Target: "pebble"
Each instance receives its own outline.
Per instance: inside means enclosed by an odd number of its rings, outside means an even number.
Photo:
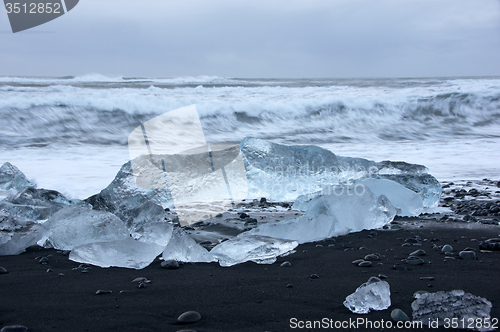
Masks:
[[[46,274],[47,273],[53,272],[53,270],[49,268],[49,269],[46,270]]]
[[[243,212],[244,213],[242,213],[239,215],[240,219],[245,219],[249,217],[249,215]]]
[[[474,251],[461,251],[459,254],[460,257],[465,260],[474,260],[476,259],[476,255]]]
[[[42,257],[39,261],[39,263],[44,265],[48,264],[48,260],[49,261],[47,257]]]
[[[391,314],[391,318],[396,322],[403,321],[403,322],[410,321],[408,315],[401,310],[396,308],[397,309],[392,310]]]
[[[434,277],[420,277],[420,280],[432,280],[430,281],[434,280]]]
[[[421,265],[425,264],[425,261],[423,259],[417,258],[413,256],[410,256],[409,258],[404,261],[407,263],[413,265]]]
[[[290,283],[285,286],[288,288],[293,288],[293,284]]]
[[[312,279],[319,279],[319,276],[317,274],[313,274],[309,277]]]
[[[184,324],[194,323],[200,320],[201,319],[201,315],[198,312],[194,311],[189,311],[185,312],[178,317],[177,320],[179,323]]]
[[[98,290],[97,292],[96,290],[96,295],[109,294],[113,293],[112,292],[111,290]]]
[[[24,326],[20,325],[12,325],[10,326],[6,326],[1,329],[0,332],[24,332],[28,331],[28,328]]]
[[[405,271],[408,269],[405,266],[396,264],[397,265],[395,265],[392,267],[396,270]]]
[[[145,282],[147,283],[151,281],[144,277],[138,277],[136,278],[133,280],[132,279],[132,283],[137,282]]]
[[[291,267],[291,263],[288,261],[286,261],[282,263],[281,262],[280,267]]]
[[[403,242],[408,243],[416,243],[420,242],[420,240],[416,238],[408,238]]]
[[[358,265],[358,267],[370,267],[372,266],[372,262],[370,261],[362,261],[364,262],[360,262]]]
[[[380,257],[378,255],[374,254],[369,254],[364,257],[364,259],[367,261],[375,261],[380,260]]]
[[[420,249],[418,250],[417,250],[411,253],[410,256],[425,256],[426,254],[426,252],[424,250]]]
[[[447,244],[443,246],[441,251],[446,253],[447,252],[451,252],[453,251],[453,247],[451,245]]]
[[[379,274],[378,277],[380,279],[388,279],[388,276],[381,274]]]
[[[161,268],[168,269],[178,269],[179,267],[179,263],[175,260],[166,260],[161,263]]]
[[[145,282],[141,281],[140,283],[139,281],[138,288],[146,288],[147,286],[147,284]]]
[[[364,262],[364,259],[358,259],[353,261],[352,260],[352,264],[357,265],[362,262]]]
[[[1,267],[0,268],[0,274],[7,274],[8,272],[5,268]]]

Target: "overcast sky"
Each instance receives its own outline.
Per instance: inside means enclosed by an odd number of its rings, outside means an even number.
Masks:
[[[0,75],[59,76],[95,73],[111,76],[135,76],[164,77],[214,75],[224,77],[314,78],[321,77],[415,77],[438,76],[479,76],[500,75],[500,0],[81,0],[74,9],[56,20],[23,32],[12,34],[6,12],[0,12]]]

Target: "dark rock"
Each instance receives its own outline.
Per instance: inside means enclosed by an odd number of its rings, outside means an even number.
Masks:
[[[360,262],[358,265],[358,267],[370,267],[372,266],[372,262],[370,261],[362,261],[364,262]]]
[[[47,257],[42,257],[39,261],[39,263],[44,265],[48,264],[49,261]]]
[[[222,218],[223,216],[224,215],[220,213],[215,216],[218,218]]]
[[[285,286],[288,288],[293,288],[293,284],[290,283]]]
[[[373,254],[369,254],[364,257],[364,259],[367,261],[376,261],[380,260],[380,259],[379,255]]]
[[[459,254],[460,257],[465,260],[474,260],[476,259],[476,255],[474,251],[461,251]]]
[[[451,252],[453,251],[453,247],[451,245],[447,244],[443,246],[441,250],[441,251],[445,253],[447,252]]]
[[[258,223],[257,219],[248,217],[248,218],[245,219],[245,225],[253,224],[257,224]]]
[[[141,281],[140,283],[139,281],[138,288],[142,289],[140,288],[146,288],[147,286],[147,284],[145,282]]]
[[[264,197],[263,196],[260,200],[260,204],[266,204],[267,202],[266,198]]]
[[[419,239],[415,238],[408,238],[403,242],[408,243],[419,243],[420,241]]]
[[[309,277],[312,279],[319,279],[319,276],[317,274],[313,274]]]
[[[24,326],[20,325],[12,325],[10,326],[6,326],[1,329],[0,332],[27,332],[28,330],[28,328]]]
[[[401,310],[402,309],[397,309],[392,310],[391,315],[392,320],[396,322],[403,322],[410,321],[408,315]]]
[[[405,271],[408,269],[405,266],[396,264],[396,265],[393,266],[393,269],[401,271]]]
[[[434,277],[420,277],[420,280],[430,280],[430,281],[434,280]]]
[[[110,294],[113,292],[110,290],[98,290],[97,292],[96,290],[96,295],[99,295]]]
[[[380,279],[388,279],[388,276],[381,274],[379,274],[378,277]]]
[[[282,263],[281,262],[280,267],[291,267],[291,263],[288,261],[286,261]]]
[[[412,256],[409,257],[409,258],[404,261],[407,263],[413,265],[421,265],[425,264],[425,261],[423,259]]]
[[[410,256],[425,256],[426,254],[426,252],[424,250],[420,249],[418,250],[417,250],[411,253]]]
[[[161,263],[161,268],[174,270],[179,268],[179,263],[175,260],[166,260]]]
[[[244,219],[249,218],[249,215],[244,212],[239,215],[240,219]]]
[[[5,268],[1,267],[0,268],[0,274],[7,274],[8,272]]]
[[[359,263],[366,261],[363,259],[358,259],[353,261],[352,260],[352,264],[357,265],[355,266],[359,265]]]
[[[183,324],[188,324],[197,322],[201,319],[201,315],[198,312],[194,311],[187,311],[182,314],[177,318],[177,322]]]

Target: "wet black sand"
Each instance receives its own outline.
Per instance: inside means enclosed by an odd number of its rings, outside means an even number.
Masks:
[[[27,326],[31,332],[44,331],[175,331],[186,329],[198,331],[292,331],[290,318],[305,321],[320,320],[324,318],[341,321],[363,317],[372,321],[389,320],[392,308],[399,308],[411,315],[412,294],[417,290],[444,291],[459,289],[486,298],[493,303],[491,318],[500,318],[500,252],[480,253],[478,241],[500,236],[500,226],[459,223],[433,223],[426,221],[418,221],[410,229],[378,230],[376,235],[371,237],[369,230],[317,243],[300,245],[295,254],[280,258],[273,265],[260,265],[250,262],[224,269],[216,264],[184,264],[177,270],[161,269],[159,259],[143,270],[92,267],[88,273],[82,273],[80,269],[72,270],[80,264],[68,260],[67,256],[53,249],[31,248],[21,255],[0,257],[0,264],[10,272],[0,275],[0,326],[19,324]],[[386,280],[390,285],[392,305],[390,309],[363,315],[355,315],[343,306],[344,299],[369,278],[381,274],[388,276]],[[413,266],[400,262],[411,252],[421,248],[427,252],[425,259],[431,261],[430,265]],[[176,325],[176,318],[187,310],[197,310],[203,317],[199,322],[184,326]],[[370,253],[380,253],[383,257],[371,267],[361,268],[350,263]],[[441,250],[433,249],[433,245],[451,244],[455,250],[455,259],[445,261]],[[458,252],[468,247],[475,248],[478,260],[466,261],[458,258]],[[417,235],[422,239],[421,246],[402,246],[405,239]],[[145,288],[139,288],[131,281],[137,277],[145,277],[153,281]],[[49,265],[41,265],[35,257],[49,256]],[[408,271],[397,271],[391,268],[398,263],[408,266]],[[111,290],[111,294],[95,295],[98,289]],[[280,267],[280,263],[286,260],[292,263],[292,267]],[[434,281],[420,280],[420,277],[434,277]],[[341,243],[345,246],[338,248],[327,245]],[[311,279],[311,274],[318,274],[318,279]],[[368,330],[362,327],[353,330]]]

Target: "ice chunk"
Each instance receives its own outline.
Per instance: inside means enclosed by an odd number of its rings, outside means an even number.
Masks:
[[[352,312],[358,314],[366,314],[373,310],[378,310],[376,311],[384,310],[390,307],[391,303],[390,294],[390,287],[388,283],[372,276],[367,282],[358,287],[354,293],[346,297],[346,299],[343,304],[347,308]]]
[[[107,212],[91,210],[92,209],[73,206],[68,206],[55,213],[44,225],[48,231],[47,245],[62,250],[69,250],[81,245],[96,242],[102,242],[111,241],[129,238],[129,232],[121,220],[113,214]]]
[[[13,189],[19,191],[28,186],[32,186],[33,187],[37,185],[28,180],[24,174],[15,166],[6,161],[0,168],[0,189],[8,190]]]
[[[308,200],[308,194],[300,198],[300,209],[305,210],[305,214],[300,217],[279,222],[263,224],[244,233],[298,241],[302,243],[317,241],[362,230],[379,228],[393,220],[396,210],[384,195],[376,196],[367,188],[348,188],[340,186],[329,187],[330,193],[326,188],[322,195],[313,195],[312,199]]]
[[[127,227],[133,238],[145,242],[151,242],[160,245],[166,246],[171,239],[173,228],[172,224],[168,223],[166,219],[166,213],[162,207],[149,201],[147,201],[140,206],[130,210],[122,211],[122,216]]]
[[[113,213],[126,222],[128,218],[127,211],[137,208],[148,201],[156,204],[164,208],[168,207],[173,208],[172,199],[170,194],[165,185],[164,189],[145,189],[138,186],[132,170],[131,162],[129,161],[123,165],[111,183],[99,193],[88,198],[85,201],[92,205],[94,209],[103,210]],[[151,160],[146,157],[137,157],[141,159],[139,165],[143,165],[143,172],[150,172],[155,168],[151,166]],[[158,182],[160,181],[165,182],[163,178],[157,178],[161,175],[154,173],[150,175],[151,181]],[[143,174],[143,178],[148,178],[148,174]]]
[[[214,247],[210,252],[213,255],[218,259],[221,266],[231,266],[248,261],[252,261],[261,264],[273,264],[278,256],[291,252],[298,244],[296,241],[284,240],[262,236],[248,235],[242,232],[241,236],[226,241]]]
[[[17,216],[9,215],[2,211],[0,211],[0,255],[16,255],[22,253],[28,247],[37,243],[37,241],[41,239],[43,234],[43,230],[41,226],[34,221],[29,219]]]
[[[105,242],[97,242],[84,244],[74,248],[69,255],[69,259],[76,262],[94,265],[102,267],[119,267],[137,269],[141,269],[146,267],[151,264],[158,255],[163,251],[164,247],[154,243],[147,243],[129,238]]]
[[[411,306],[413,311],[413,321],[422,321],[424,325],[429,325],[429,322],[434,322],[438,321],[438,326],[443,326],[445,319],[455,319],[459,322],[465,322],[465,327],[461,325],[457,328],[471,328],[482,331],[489,331],[494,329],[484,327],[487,321],[491,322],[490,313],[492,306],[491,302],[484,298],[467,293],[462,290],[454,290],[449,292],[440,291],[435,293],[429,293],[421,294],[413,302]],[[483,323],[476,326],[476,319]],[[472,321],[472,325],[468,324]]]
[[[3,201],[0,202],[0,208],[10,214],[32,219],[37,220],[44,220],[64,207],[69,205],[86,206],[88,205],[84,202],[79,200],[72,200],[68,199],[58,192],[54,190],[41,189],[37,189],[33,187],[26,187],[15,195],[7,198]]]
[[[326,186],[348,183],[354,180],[366,178],[386,178],[399,183],[422,196],[424,207],[430,207],[437,206],[441,193],[441,186],[437,180],[427,173],[427,169],[423,166],[399,162],[384,161],[379,163],[361,158],[340,157],[329,151],[316,146],[286,146],[254,138],[245,138],[240,144],[246,169],[249,194],[255,197],[265,197],[280,201],[292,201],[301,195],[317,192]]]
[[[173,232],[172,237],[170,241],[163,252],[162,256],[164,260],[174,260],[182,262],[214,262],[218,260],[215,257],[193,239],[180,228],[175,228]]]
[[[419,216],[423,211],[423,201],[422,197],[413,191],[396,182],[385,179],[378,179],[368,178],[356,182],[356,185],[366,186],[370,191],[376,195],[385,195],[397,210],[397,215],[402,216]]]

